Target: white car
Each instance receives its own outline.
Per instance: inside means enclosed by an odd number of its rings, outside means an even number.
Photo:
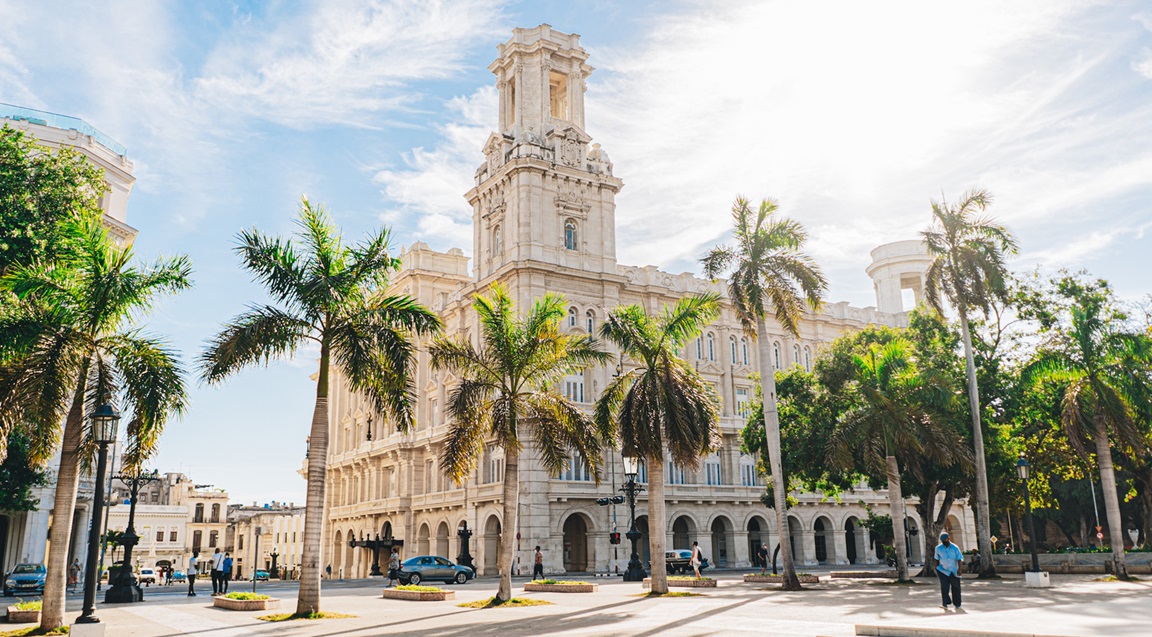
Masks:
[[[145,585],[156,584],[158,583],[158,577],[155,570],[151,568],[142,568],[137,575],[138,582]]]

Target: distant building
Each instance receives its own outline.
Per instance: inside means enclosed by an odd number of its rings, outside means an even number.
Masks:
[[[95,165],[103,169],[109,188],[101,200],[105,222],[113,238],[123,244],[132,244],[138,231],[127,223],[127,204],[135,181],[132,162],[128,159],[125,147],[81,119],[38,110],[0,103],[0,128],[5,125],[24,131],[39,143],[50,148],[69,147],[77,150]],[[45,563],[51,513],[54,506],[55,476],[60,457],[58,452],[48,464],[50,471],[48,485],[34,489],[33,496],[39,500],[39,506],[33,511],[10,512],[0,511],[0,566],[6,574],[17,562]],[[78,558],[83,565],[86,558],[85,546],[89,529],[94,481],[91,476],[82,476],[78,491],[72,530],[69,562]]]
[[[273,578],[280,577],[294,580],[298,577],[302,554],[305,507],[275,501],[270,504],[246,506],[236,505],[229,506],[226,546],[233,556],[233,579],[251,578],[252,569],[267,570]]]

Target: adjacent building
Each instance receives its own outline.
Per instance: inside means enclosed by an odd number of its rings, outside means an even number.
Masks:
[[[473,208],[473,263],[458,248],[440,253],[419,242],[401,252],[402,266],[389,291],[412,296],[441,315],[447,335],[477,341],[478,325],[471,298],[500,281],[522,308],[546,292],[562,292],[570,305],[562,328],[575,333],[596,333],[609,308],[636,303],[653,313],[691,293],[716,292],[723,297],[722,315],[681,353],[713,386],[722,400],[722,445],[695,471],[667,460],[667,521],[648,521],[644,494],[637,511],[646,554],[648,533],[665,533],[669,548],[687,548],[697,540],[715,565],[748,566],[756,546],[789,537],[801,565],[871,563],[877,558],[862,524],[868,506],[887,512],[887,494],[862,488],[835,503],[816,493],[796,494],[800,504],[789,512],[789,528],[781,532],[759,497],[766,491],[752,458],[740,452],[739,436],[754,394],[754,372],[800,366],[810,369],[821,346],[840,335],[872,325],[905,326],[905,300],[920,301],[927,258],[919,242],[900,242],[877,248],[869,272],[876,285],[879,309],[834,302],[804,316],[797,338],[769,321],[770,360],[758,361],[756,345],[743,333],[722,282],[616,262],[615,197],[624,185],[607,153],[585,130],[584,94],[591,67],[577,36],[543,26],[515,30],[489,68],[495,74],[499,100],[498,130],[485,141],[473,188],[464,195]],[[454,378],[431,369],[426,350],[420,351],[414,384],[417,391],[415,429],[402,435],[335,373],[329,401],[330,437],[324,563],[344,577],[365,577],[373,561],[370,549],[353,547],[349,539],[379,536],[401,540],[407,555],[430,553],[455,558],[462,550],[460,528],[473,531],[469,548],[482,575],[495,573],[497,540],[502,532],[516,533],[518,562],[530,565],[533,546],[543,546],[547,573],[623,570],[627,552],[608,543],[610,531],[627,531],[628,510],[596,506],[596,498],[614,493],[623,480],[620,454],[606,451],[604,483],[594,484],[586,459],[574,453],[565,469],[552,475],[539,465],[530,439],[521,458],[518,528],[504,529],[502,518],[502,450],[489,444],[466,481],[454,484],[440,471],[439,456],[450,425],[445,408]],[[562,381],[566,395],[588,411],[617,369],[591,367]],[[970,546],[972,516],[965,502],[954,505],[948,525],[961,546]],[[913,531],[921,526],[908,506]],[[913,560],[919,559],[919,542],[913,542]]]
[[[233,578],[238,579],[251,577],[252,569],[266,570],[273,578],[297,579],[302,558],[304,515],[305,508],[294,503],[273,502],[269,504],[248,506],[232,505],[228,512],[229,523],[226,540],[227,549],[233,556]]]

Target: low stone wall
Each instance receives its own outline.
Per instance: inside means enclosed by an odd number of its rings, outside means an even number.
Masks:
[[[887,570],[883,571],[834,571],[829,575],[833,579],[861,579],[896,578],[898,573],[894,570]]]
[[[213,598],[213,606],[227,610],[248,611],[259,611],[275,609],[279,608],[281,599],[274,598],[251,600],[244,600],[234,599],[223,596],[218,596]]]
[[[550,584],[526,583],[523,588],[527,592],[544,592],[567,593],[592,593],[598,591],[598,584]]]
[[[783,582],[783,576],[779,575],[769,575],[747,574],[743,576],[745,583],[766,583],[779,584]],[[819,577],[814,575],[798,575],[799,582],[802,584],[815,584],[819,583]]]
[[[717,581],[713,579],[674,579],[670,578],[666,581],[669,587],[700,588],[715,588],[717,585]],[[644,578],[642,588],[651,588],[651,578]]]
[[[1111,572],[1111,553],[1067,553],[1063,554],[1038,554],[1041,569],[1050,573],[1065,574],[1103,574]],[[994,554],[994,563],[997,570],[1006,573],[1021,573],[1031,568],[1031,554]],[[1152,573],[1152,553],[1147,552],[1125,553],[1125,560],[1128,571],[1133,574],[1145,574]]]
[[[455,592],[442,590],[438,591],[411,591],[392,589],[383,589],[383,598],[410,601],[442,601],[455,599]]]
[[[14,606],[7,606],[7,621],[10,623],[40,623],[41,611],[37,610],[19,610]]]

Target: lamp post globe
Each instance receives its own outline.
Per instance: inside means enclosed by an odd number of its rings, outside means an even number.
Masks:
[[[117,425],[121,417],[119,411],[110,403],[103,403],[96,408],[90,416],[92,436],[98,447],[96,475],[91,522],[92,528],[89,534],[85,572],[84,598],[81,615],[75,622],[80,623],[100,623],[99,618],[95,614],[95,587],[100,575],[97,571],[102,537],[102,514],[104,506],[105,476],[107,469],[107,447],[116,440]]]

